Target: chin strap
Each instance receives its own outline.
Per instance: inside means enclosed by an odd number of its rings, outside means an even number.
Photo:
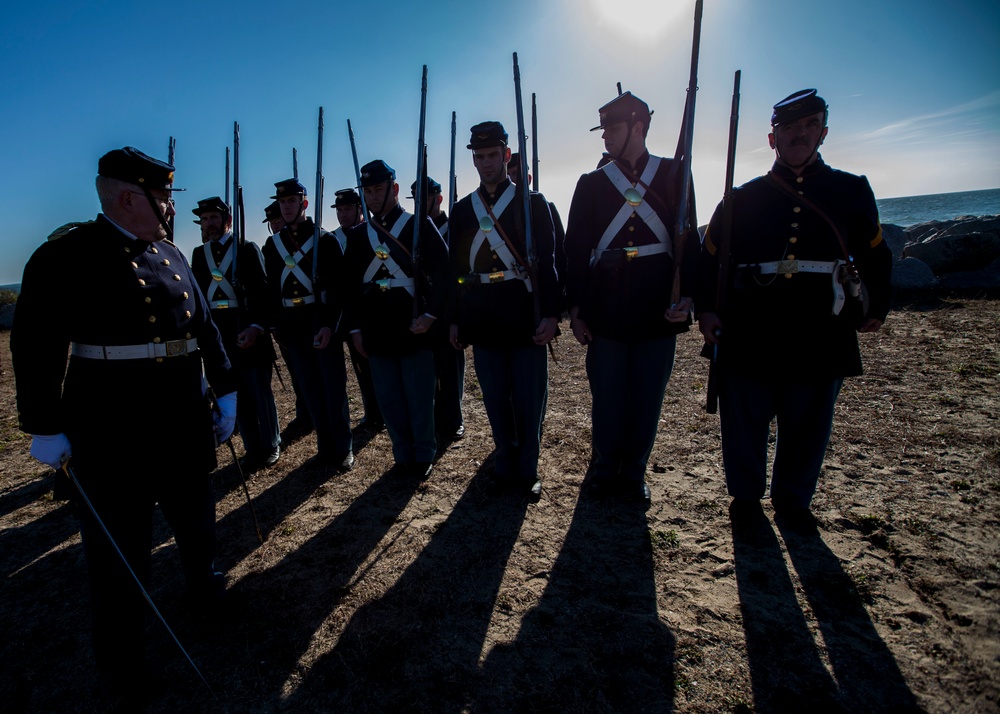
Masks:
[[[173,231],[171,226],[161,210],[160,209],[157,201],[152,195],[149,189],[145,186],[141,184],[142,191],[159,221],[166,231],[166,236],[167,240],[172,241],[173,237]]]

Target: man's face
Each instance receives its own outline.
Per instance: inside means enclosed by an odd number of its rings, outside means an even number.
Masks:
[[[442,194],[438,193],[432,193],[427,195],[426,199],[427,209],[427,214],[432,217],[437,216],[440,212],[441,208],[440,207],[443,200]]]
[[[269,227],[272,234],[277,234],[285,226],[285,222],[283,218],[279,216],[268,220]]]
[[[510,158],[510,151],[508,147],[500,146],[493,146],[473,150],[473,162],[483,184],[492,185],[499,184],[507,175],[507,163]]]
[[[398,192],[398,184],[391,181],[386,181],[375,185],[367,186],[363,188],[365,199],[368,209],[376,215],[380,217],[389,212],[396,204]]]
[[[160,220],[143,191],[139,190],[128,190],[132,210],[130,214],[131,225],[123,226],[141,240],[152,242],[163,240],[167,237],[167,230]],[[162,213],[165,221],[176,214],[174,204],[168,191],[157,189],[151,189],[151,195]]]
[[[612,156],[617,158],[621,157],[622,153],[626,147],[629,134],[629,127],[627,122],[623,121],[609,125],[603,129],[602,138],[604,141],[606,151]]]
[[[219,240],[225,233],[228,226],[228,222],[221,212],[214,211],[203,212],[200,217],[200,225],[203,242],[211,240]]]
[[[814,160],[814,153],[825,138],[828,130],[824,123],[824,113],[823,111],[774,127],[772,133],[768,135],[770,147],[775,150],[780,161],[792,167],[804,166]]]
[[[339,224],[345,228],[353,227],[360,222],[360,206],[353,204],[348,205],[340,205],[336,206],[336,212]]]
[[[288,225],[293,225],[297,223],[304,212],[306,202],[303,197],[297,195],[277,199],[283,221]]]

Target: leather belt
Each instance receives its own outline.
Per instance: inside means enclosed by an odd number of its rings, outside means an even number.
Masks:
[[[765,275],[776,274],[813,273],[832,274],[838,265],[837,261],[819,261],[785,260],[760,263],[739,264],[738,268],[744,269],[759,270],[759,274]]]
[[[413,288],[415,284],[413,277],[409,277],[405,278],[391,278],[374,280],[370,282],[379,288],[383,292],[393,288]]]
[[[315,295],[308,295],[303,297],[287,298],[283,298],[282,303],[284,307],[296,307],[311,304],[315,302]]]
[[[596,262],[603,253],[619,250],[624,252],[626,260],[630,261],[636,258],[664,253],[669,251],[670,247],[667,243],[655,243],[632,247],[625,247],[617,249],[606,249],[602,251],[593,250],[592,257],[592,262]]]
[[[106,346],[90,345],[73,342],[71,346],[71,355],[88,359],[109,360],[125,360],[148,359],[182,356],[195,352],[198,348],[197,338],[183,340],[173,340],[164,342],[135,345],[112,345]]]

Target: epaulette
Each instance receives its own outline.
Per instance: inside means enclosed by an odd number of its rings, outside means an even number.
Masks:
[[[46,241],[53,241],[63,237],[75,229],[82,226],[93,224],[93,219],[88,221],[76,222],[70,222],[63,225],[56,229],[47,237]]]

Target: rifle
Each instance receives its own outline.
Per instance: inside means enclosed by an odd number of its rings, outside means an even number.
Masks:
[[[225,170],[225,202],[227,206],[230,205],[230,149],[227,145],[226,149]]]
[[[674,158],[674,167],[680,166],[680,190],[674,234],[673,254],[675,269],[672,286],[671,302],[675,304],[681,299],[681,267],[683,263],[684,246],[692,230],[697,231],[697,221],[694,206],[689,205],[692,179],[691,168],[691,157],[694,129],[695,101],[697,89],[697,74],[699,55],[703,5],[703,0],[696,0],[690,76],[681,130]]]
[[[421,87],[421,98],[419,122],[416,188],[414,192],[415,210],[412,246],[412,269],[414,282],[413,305],[413,319],[416,320],[420,313],[419,302],[420,262],[420,253],[421,249],[420,240],[423,225],[427,218],[426,194],[427,182],[425,130],[427,83],[427,66],[423,64]]]
[[[293,147],[292,151],[293,165],[293,178],[298,179],[298,166],[297,153],[297,149]]]
[[[348,119],[347,124],[356,178],[357,185],[362,207],[363,218],[368,221],[368,211],[363,189],[361,183],[361,178],[360,167],[356,147],[355,138],[350,119]]]
[[[240,132],[238,122],[234,121],[233,172],[233,182],[232,186],[235,203],[232,207],[233,236],[232,283],[237,302],[237,334],[241,330],[242,314],[245,307],[245,302],[241,284],[239,280],[239,254],[245,239],[243,235],[245,225],[243,221],[242,198],[242,187],[240,183]]]
[[[532,190],[537,193],[539,189],[539,168],[538,145],[537,119],[536,98],[535,93],[532,93],[531,112],[532,136]]]
[[[513,69],[515,90],[518,137],[518,149],[521,158],[517,183],[521,189],[525,224],[525,238],[528,276],[532,287],[534,318],[534,323],[537,328],[541,321],[541,307],[537,274],[538,268],[538,260],[532,233],[532,218],[530,200],[530,193],[528,189],[528,171],[526,147],[526,141],[519,65],[516,51],[513,55]]]
[[[319,260],[319,248],[321,232],[323,205],[323,193],[324,183],[322,171],[323,155],[324,114],[322,105],[319,109],[316,178],[316,206],[314,212],[314,234],[312,262],[312,281],[313,293],[317,302],[316,318],[318,329],[321,318],[321,312],[318,308],[320,303],[324,301],[324,293],[320,285]],[[297,154],[293,148],[293,160]]]
[[[175,156],[176,140],[172,135],[168,139],[168,163],[172,166],[174,166]],[[175,216],[171,216],[167,221],[170,235],[167,237],[172,240],[174,234]]]
[[[728,287],[730,255],[732,232],[733,192],[735,161],[739,113],[741,70],[735,72],[728,146],[725,190],[723,201],[722,226],[719,254],[718,273],[716,292],[715,312],[719,315],[725,301]],[[710,361],[707,390],[706,413],[713,414],[717,412],[718,394],[718,373],[719,343],[713,345]],[[718,341],[721,335],[718,331],[715,336]]]
[[[451,152],[450,163],[449,186],[449,194],[448,215],[451,216],[456,199],[457,189],[456,164],[456,134],[457,130],[456,117],[456,112],[453,110],[451,122]]]

